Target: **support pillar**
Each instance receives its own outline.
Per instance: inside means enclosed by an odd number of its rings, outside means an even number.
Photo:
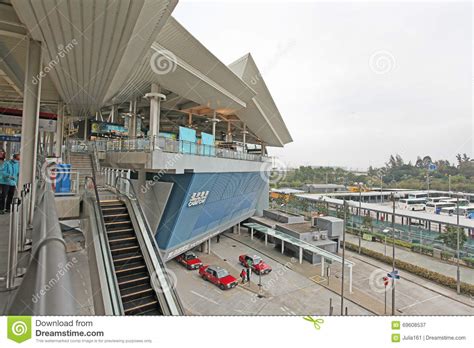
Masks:
[[[217,118],[217,113],[214,109],[213,116],[213,117],[211,121],[212,121],[212,134],[214,138],[215,141],[216,133],[216,124],[220,121]]]
[[[144,96],[150,100],[150,128],[148,136],[153,140],[159,136],[160,124],[160,107],[161,101],[166,100],[166,96],[160,93],[161,90],[159,84],[151,83],[151,92]],[[154,149],[154,145],[152,148]]]
[[[88,135],[88,131],[89,121],[87,117],[84,120],[84,129],[83,140],[85,140],[86,142]]]
[[[283,255],[284,251],[284,240],[281,240],[281,252]]]
[[[325,271],[324,273],[325,264],[325,260],[323,256],[321,256],[321,277],[324,277]]]
[[[207,254],[210,254],[211,252],[211,238],[209,238],[208,241],[208,249]]]
[[[269,234],[265,233],[265,243],[266,247],[268,243],[268,235]]]
[[[251,240],[253,240],[254,230],[252,227],[250,231],[251,236]]]
[[[33,183],[36,173],[36,159],[38,139],[39,117],[39,113],[41,93],[41,75],[40,75],[42,60],[41,42],[29,40],[26,65],[24,89],[22,124],[22,132],[20,150],[21,155],[19,179],[18,186],[21,189],[25,183]],[[33,220],[35,201],[36,203],[36,185],[31,184],[31,188],[30,205],[28,223],[31,224]]]
[[[56,127],[56,132],[55,136],[56,140],[55,150],[55,154],[58,158],[62,156],[62,147],[64,135],[64,103],[59,101],[58,106],[57,114]]]
[[[299,264],[302,264],[303,254],[303,248],[301,247],[299,247]]]

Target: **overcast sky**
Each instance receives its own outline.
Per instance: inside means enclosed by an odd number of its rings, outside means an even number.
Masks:
[[[472,88],[474,80],[472,73],[472,3],[424,2],[412,4],[404,2],[257,2],[192,2],[181,0],[173,14],[187,29],[220,59],[227,64],[248,52],[252,54],[294,140],[282,149],[271,149],[270,153],[276,155],[291,166],[302,164],[340,166],[351,168],[364,168],[383,165],[391,154],[399,153],[404,159],[415,161],[417,155],[430,155],[436,159],[443,158],[454,162],[456,153],[464,152],[473,157],[473,139]]]

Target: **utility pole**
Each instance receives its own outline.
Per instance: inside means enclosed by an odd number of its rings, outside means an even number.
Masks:
[[[380,177],[381,183],[381,202],[384,203],[383,188],[383,176],[381,173]]]
[[[342,269],[341,290],[341,316],[343,316],[344,304],[344,289],[345,269],[345,244],[346,226],[346,222],[347,218],[346,213],[347,209],[346,204],[346,198],[344,197],[343,205],[344,213],[343,223],[342,250]]]
[[[395,275],[395,197],[393,194],[391,195],[393,207],[392,208],[393,215],[392,216],[392,268],[392,274]],[[392,316],[396,315],[395,314],[395,276],[393,276],[392,279]]]
[[[358,213],[360,221],[361,221],[358,236],[358,253],[361,254],[361,240],[362,227],[362,223],[361,204],[361,200],[362,194],[361,196],[362,190],[362,183],[360,182],[358,183],[359,191],[359,213]]]
[[[456,255],[457,260],[456,264],[457,268],[457,293],[460,294],[460,282],[461,284],[460,277],[460,234],[459,215],[459,192],[457,195],[456,207],[457,205],[457,257]]]

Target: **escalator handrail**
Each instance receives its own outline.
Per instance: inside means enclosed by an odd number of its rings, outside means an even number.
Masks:
[[[123,315],[124,311],[118,287],[118,281],[114,272],[113,259],[110,250],[105,226],[105,222],[100,205],[100,198],[98,192],[96,183],[94,178],[90,176],[85,176],[85,191],[87,194],[87,184],[89,180],[92,182],[94,189],[94,194],[96,202],[93,210],[98,223],[97,226],[99,230],[99,236],[101,240],[100,247],[102,256],[105,257],[103,261],[106,268],[107,282],[110,295],[113,313],[115,315]],[[112,274],[113,281],[109,281]],[[104,251],[104,245],[107,246]],[[99,212],[97,217],[97,211]],[[116,313],[117,309],[119,313]]]
[[[153,263],[157,262],[161,270],[166,270],[162,273],[164,278],[169,291],[163,290],[163,296],[164,294],[169,305],[170,304],[169,295],[171,295],[176,308],[170,308],[170,315],[182,315],[184,312],[183,306],[175,291],[174,284],[169,285],[169,277],[166,266],[162,260],[162,256],[155,239],[151,231],[151,229],[141,207],[138,197],[134,188],[132,182],[129,178],[117,176],[115,179],[114,187],[117,192],[127,197],[130,201],[135,203],[141,220],[142,220],[146,231],[147,239],[149,240],[156,257],[150,257]],[[120,179],[127,182],[131,190],[131,194],[127,192],[123,192],[117,185]],[[155,275],[159,278],[157,265],[154,265],[155,271]],[[152,252],[148,251],[149,255],[153,256]],[[162,282],[160,280],[160,286],[162,286]]]

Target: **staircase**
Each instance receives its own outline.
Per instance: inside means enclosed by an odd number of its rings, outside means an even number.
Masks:
[[[91,155],[87,153],[73,153],[75,152],[69,154],[69,159],[71,166],[71,171],[79,171],[79,184],[81,188],[84,185],[86,176],[92,176],[93,173],[92,168],[92,162]]]
[[[100,200],[100,206],[104,220],[110,249],[114,265],[114,269],[117,280],[125,315],[161,315],[162,313],[156,294],[150,283],[150,276],[127,208],[124,202],[116,199]]]

